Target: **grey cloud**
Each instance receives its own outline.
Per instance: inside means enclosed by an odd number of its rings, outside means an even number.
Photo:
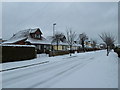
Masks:
[[[50,2],[44,3],[40,2],[42,3],[28,3],[22,2],[24,3],[3,3],[3,38],[5,38],[7,39],[11,37],[13,33],[15,33],[23,29],[30,28],[39,27],[41,28],[44,35],[45,36],[53,35],[52,34],[52,25],[55,21],[57,23],[56,27],[56,31],[60,31],[65,33],[66,27],[71,27],[75,31],[78,33],[82,33],[83,32],[87,33],[89,37],[94,38],[98,38],[98,34],[104,31],[115,33],[116,36],[117,34],[117,29],[118,11],[117,13],[118,8],[117,3],[113,2],[86,2],[72,3],[68,2],[54,3]]]

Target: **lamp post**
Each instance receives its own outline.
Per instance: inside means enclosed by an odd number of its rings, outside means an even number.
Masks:
[[[56,23],[54,23],[53,26],[53,37],[55,34],[55,27]]]

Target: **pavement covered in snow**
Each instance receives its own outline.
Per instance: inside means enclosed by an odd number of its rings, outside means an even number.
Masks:
[[[70,57],[69,55],[58,56],[54,57],[49,57],[45,55],[38,55],[38,57],[36,59],[24,61],[17,62],[5,63],[2,65],[3,69],[2,67],[3,70],[16,67],[20,67],[32,64],[35,64],[32,66],[21,68],[15,69],[1,72],[3,77],[2,78],[2,84],[3,88],[118,88],[118,61],[117,54],[112,51],[109,56],[106,56],[106,52],[105,50],[101,50],[101,51],[90,52],[82,53],[78,53],[74,54]],[[39,62],[46,62],[47,60],[47,63],[41,63]],[[36,64],[38,63],[40,63],[40,64]]]

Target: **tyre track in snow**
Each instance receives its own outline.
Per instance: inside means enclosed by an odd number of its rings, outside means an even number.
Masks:
[[[14,82],[18,81],[22,78],[23,79],[25,79],[29,76],[33,77],[32,76],[33,72],[35,74],[33,75],[37,75],[40,71],[41,73],[41,74],[53,69],[58,69],[55,67],[58,67],[62,65],[70,64],[78,60],[71,60],[72,58],[68,60],[57,61],[59,62],[54,62],[47,64],[46,63],[47,67],[46,68],[45,63],[43,67],[36,66],[28,68],[23,69],[21,70],[22,69],[18,70],[15,70],[11,72],[12,71],[8,72],[4,72],[3,75],[4,76],[3,79],[5,78],[4,83],[8,82],[7,83],[7,84],[11,84],[11,81],[15,81]],[[26,73],[24,70],[32,69],[30,68],[34,68],[34,72],[33,70],[32,72],[32,70],[28,72],[26,71]],[[17,73],[19,75],[16,75],[16,71]],[[21,72],[25,72],[24,73],[21,74]],[[35,69],[36,67],[38,70]],[[11,73],[11,78],[10,76]]]
[[[51,80],[55,80],[52,82],[58,81],[54,79],[58,79],[56,78],[60,79],[58,78],[61,77],[66,74],[68,75],[69,72],[69,74],[73,72],[73,70],[78,69],[79,67],[79,69],[83,67],[91,61],[90,59],[94,58],[93,57],[87,60],[83,63],[76,63],[78,64],[74,63],[76,64],[69,67],[64,70],[62,70],[54,75],[44,80],[29,87],[27,88],[37,88],[35,87],[39,86],[43,88],[45,88],[47,86],[47,88],[51,86],[49,85],[45,85],[48,84],[46,83],[53,84],[48,82],[51,82]],[[42,85],[43,85],[43,86],[42,87]]]
[[[11,83],[11,81],[17,80],[16,79],[18,80],[22,78],[24,78],[24,79],[27,78],[28,76],[32,76],[33,73],[34,73],[34,75],[37,75],[40,72],[43,73],[48,71],[52,69],[58,69],[56,67],[62,66],[61,65],[65,65],[70,63],[70,64],[74,62],[76,62],[74,60],[69,60],[69,63],[67,59],[66,61],[58,61],[58,62],[52,62],[52,63],[46,64],[47,65],[47,67],[43,67],[42,69],[41,67],[38,66],[31,67],[31,68],[34,68],[35,67],[35,68],[37,68],[38,70],[35,70],[33,71],[32,70],[28,72],[27,71],[24,74],[21,74],[22,71],[24,71],[24,69],[21,70],[19,71],[18,69],[17,72],[20,73],[20,74],[18,74],[15,78],[14,75],[17,74],[15,73],[16,71],[10,72],[12,74],[10,78],[6,79],[8,75],[9,76],[9,72],[8,73],[3,73],[4,78],[5,78],[4,83],[6,82],[10,84]],[[52,67],[51,65],[53,65]],[[24,77],[22,77],[23,75]],[[76,61],[78,61],[76,60]],[[54,65],[54,64],[56,64]],[[45,66],[45,65],[44,65]],[[29,68],[30,69],[30,68]],[[25,69],[26,70],[26,69]]]
[[[58,65],[57,65],[54,63],[53,62],[52,66],[44,69],[43,72],[39,71],[40,70],[33,72],[23,74],[25,75],[20,75],[19,77],[19,75],[15,78],[17,79],[12,80],[13,78],[12,79],[11,77],[11,81],[9,77],[9,83],[7,82],[8,80],[6,80],[6,82],[5,83],[3,79],[3,85],[7,86],[6,85],[10,86],[8,85],[12,86],[10,85],[14,83],[10,83],[12,82],[16,82],[19,81],[19,82],[14,84],[19,84],[17,85],[19,86],[20,81],[22,84],[22,82],[26,82],[28,80],[29,82],[30,78],[26,78],[29,76],[33,77],[31,76],[36,76],[35,78],[32,79],[35,80],[35,81],[39,79],[40,78],[42,78],[44,79],[39,82],[36,82],[35,84],[28,86],[30,85],[26,86],[29,88],[30,87],[35,87],[41,84],[44,84],[49,81],[52,80],[52,79],[60,76],[68,71],[69,71],[74,68],[75,68],[80,65],[82,64],[80,63],[87,63],[85,62],[91,60],[90,59],[89,57],[89,59],[84,61],[84,62],[80,62],[80,60],[73,60],[69,61],[71,60],[66,60],[66,62],[58,63]],[[46,78],[47,77],[43,78],[44,75],[44,74],[48,74],[44,72],[48,72],[55,71],[58,69],[59,70],[60,65],[61,67],[65,66],[65,68],[64,69],[59,71],[56,73],[55,73],[52,75]],[[40,77],[38,74],[42,75]],[[67,65],[68,68],[66,68]],[[33,68],[35,67],[30,67]],[[83,61],[83,59],[81,60]],[[53,65],[55,64],[55,66]],[[37,77],[36,75],[38,75]],[[32,73],[34,74],[31,74]],[[21,80],[22,79],[24,80]]]
[[[69,60],[69,63],[68,60],[61,60],[61,61],[57,61],[57,62],[49,62],[46,64],[47,65],[47,67],[45,66],[45,64],[44,64],[44,67],[34,66],[33,67],[30,67],[30,68],[28,67],[28,68],[23,68],[22,69],[21,68],[17,70],[18,73],[17,74],[19,75],[17,77],[13,77],[15,73],[16,74],[15,72],[16,72],[16,70],[13,71],[5,72],[5,73],[3,73],[3,76],[7,78],[8,76],[10,76],[10,75],[13,76],[11,78],[7,79],[4,82],[9,81],[10,79],[21,78],[22,76],[25,76],[28,75],[29,76],[30,74],[32,74],[32,73],[37,73],[38,71],[45,72],[45,71],[49,71],[49,69],[53,69],[54,67],[58,67],[58,66],[65,65],[67,63],[68,64],[74,62],[74,60],[71,60],[71,58]],[[24,70],[25,70],[29,68],[29,69],[35,67],[34,71],[31,70],[31,71],[28,72],[27,71],[24,74],[21,74],[21,72],[24,72]],[[86,59],[82,57],[82,58],[81,57],[79,59]],[[52,64],[57,64],[57,65],[53,65],[53,66],[51,66]],[[63,59],[68,59],[69,57],[66,58],[63,58]],[[37,65],[42,65],[42,64],[37,64]],[[36,68],[39,70],[35,70]],[[70,61],[72,61],[72,62],[70,62]],[[61,63],[61,64],[60,63]],[[37,68],[38,67],[38,68]],[[12,75],[11,75],[12,74]]]
[[[0,71],[1,72],[9,71],[19,69],[28,67],[37,65],[47,63],[50,61],[44,61],[46,62],[42,62],[33,64],[22,66],[12,68],[1,70]]]

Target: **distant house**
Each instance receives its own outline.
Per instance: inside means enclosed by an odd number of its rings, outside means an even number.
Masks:
[[[65,35],[63,35],[63,39],[59,42],[59,44],[57,48],[57,43],[56,42],[52,42],[53,39],[52,36],[48,36],[47,39],[48,40],[53,43],[51,43],[51,44],[53,48],[53,50],[58,50],[56,49],[61,50],[65,50],[63,51],[68,50],[70,50],[70,47],[68,43],[67,42]],[[80,49],[82,46],[78,43],[80,42],[74,41],[74,44],[72,46],[72,50],[76,50],[76,51]]]
[[[68,45],[66,41],[66,37],[64,35],[63,37],[64,39],[60,41],[59,45],[58,46],[58,50],[67,50],[68,49]],[[57,50],[57,43],[55,42],[53,42],[53,40],[52,36],[48,36],[47,39],[50,43],[51,41],[52,48],[53,50]]]
[[[86,48],[92,48],[92,42],[88,40],[84,40],[86,41],[84,43]]]
[[[4,44],[12,44],[27,45],[35,45],[38,53],[43,53],[50,49],[50,42],[43,37],[42,34],[41,30],[38,28],[34,28],[36,29],[28,29],[20,31],[12,36],[10,39],[3,43]]]

